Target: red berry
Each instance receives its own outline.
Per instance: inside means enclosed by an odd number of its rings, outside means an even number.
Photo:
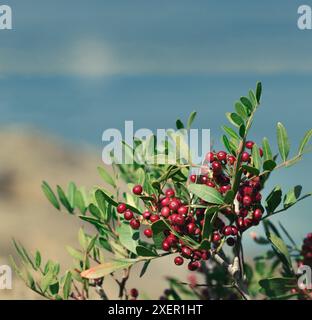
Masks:
[[[177,266],[179,266],[183,264],[184,263],[184,259],[182,257],[178,256],[179,257],[175,257],[174,262]]]
[[[225,227],[223,232],[225,236],[228,236],[232,234],[232,227],[230,226],[226,226],[228,227]]]
[[[249,195],[250,197],[253,193],[253,188],[248,186],[244,187],[243,188],[243,194],[245,195]]]
[[[174,220],[174,223],[181,226],[184,225],[185,219],[182,215],[177,215]]]
[[[214,243],[218,243],[221,239],[221,237],[218,233],[214,233],[213,236],[212,240]]]
[[[201,178],[201,182],[202,184],[206,184],[209,180],[207,176],[202,176]]]
[[[166,241],[171,245],[169,246],[175,246],[177,244],[178,240],[178,239],[175,235],[171,234],[169,234],[167,238],[166,237]]]
[[[144,230],[144,234],[147,238],[151,238],[153,235],[153,233],[151,229],[146,229]]]
[[[258,202],[260,202],[262,198],[262,195],[258,192],[255,197],[255,201]]]
[[[241,217],[238,218],[236,223],[239,229],[243,229],[244,227],[244,219]]]
[[[194,271],[198,269],[200,266],[200,265],[199,261],[191,261],[193,262],[189,262],[188,267],[188,268],[190,271]]]
[[[117,207],[117,212],[120,213],[124,213],[125,212],[127,208],[125,203],[120,203]]]
[[[263,149],[261,148],[259,148],[259,151],[260,157],[263,157]]]
[[[189,223],[187,226],[187,231],[189,234],[193,234],[195,232],[196,226],[194,223]]]
[[[188,213],[188,208],[185,206],[181,206],[180,208],[179,206],[178,212],[179,214],[184,215]]]
[[[137,298],[139,294],[138,290],[135,288],[133,288],[130,290],[130,294],[133,298]]]
[[[214,188],[215,187],[215,183],[211,182],[213,181],[209,181],[205,184],[208,186]]]
[[[135,186],[134,186],[132,190],[134,194],[139,195],[141,195],[143,190],[142,186],[141,185],[137,185]]]
[[[170,214],[170,210],[169,207],[163,207],[161,210],[161,214],[164,218],[168,218]]]
[[[212,152],[208,152],[205,158],[207,160],[205,161],[212,162],[214,161],[214,153]]]
[[[170,198],[174,196],[175,195],[175,191],[172,189],[167,189],[165,193],[166,197],[169,197]]]
[[[218,161],[213,161],[211,165],[212,169],[215,174],[219,174],[222,170],[222,166],[220,162]]]
[[[248,162],[250,160],[250,156],[248,152],[243,152],[241,158],[242,161],[244,162]]]
[[[200,228],[196,228],[194,234],[196,235],[200,235],[201,233],[201,229]]]
[[[230,239],[229,237],[226,241],[229,246],[234,246],[235,244],[235,239],[230,237]]]
[[[148,220],[150,218],[151,214],[149,211],[145,211],[142,215],[144,219]]]
[[[306,237],[308,240],[312,240],[312,233],[308,233]]]
[[[228,161],[230,165],[233,165],[235,163],[236,159],[234,156],[229,155],[228,157]]]
[[[220,189],[220,193],[225,193],[231,189],[231,185],[223,185],[225,186],[221,186]]]
[[[260,220],[262,217],[262,211],[260,209],[256,209],[253,213],[253,218],[257,220]]]
[[[204,260],[208,260],[210,256],[210,252],[205,250],[202,250],[201,255],[202,255],[202,259]]]
[[[250,196],[246,195],[247,196],[244,196],[242,201],[244,206],[248,207],[250,206],[252,202],[252,198]]]
[[[169,242],[165,240],[162,242],[162,249],[165,251],[170,251],[170,249],[171,247]]]
[[[244,219],[244,226],[245,228],[249,228],[252,224],[252,220],[248,218]]]
[[[188,247],[184,246],[181,248],[181,252],[183,256],[183,257],[188,258],[190,258],[192,254],[192,250]]]
[[[131,228],[137,230],[135,229],[139,229],[140,225],[140,224],[139,220],[135,219],[132,219],[130,222],[130,224]]]
[[[227,157],[227,153],[223,151],[219,151],[217,154],[217,157],[219,161],[225,161]]]
[[[197,250],[193,252],[193,259],[196,260],[201,260],[202,258],[202,253],[198,250]]]
[[[163,207],[168,206],[170,202],[170,198],[168,197],[164,198],[161,200],[161,206]]]
[[[251,150],[253,148],[254,142],[252,141],[247,141],[245,145],[246,145],[246,148]]]
[[[235,236],[239,235],[238,234],[238,231],[236,227],[234,226],[231,227],[232,231],[232,235]]]
[[[160,219],[158,215],[151,215],[150,217],[150,221],[153,223],[159,220]]]
[[[242,217],[247,217],[248,214],[248,210],[244,208],[241,208],[239,212],[239,215]]]
[[[128,209],[128,210],[125,211],[124,216],[125,220],[130,221],[134,216],[133,212],[132,211]]]
[[[190,181],[194,183],[196,182],[197,178],[198,177],[194,174],[193,173],[190,177]]]

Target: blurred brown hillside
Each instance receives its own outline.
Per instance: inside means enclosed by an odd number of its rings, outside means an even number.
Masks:
[[[51,258],[62,263],[63,270],[70,267],[71,259],[68,255],[65,248],[67,244],[77,248],[77,232],[82,223],[78,218],[56,211],[48,202],[43,195],[40,187],[42,180],[48,181],[53,188],[56,184],[66,187],[69,181],[75,181],[78,186],[84,186],[88,189],[94,184],[101,184],[101,179],[98,177],[96,167],[101,164],[101,152],[90,147],[73,147],[55,138],[48,137],[37,131],[15,127],[7,129],[1,129],[0,134],[1,147],[0,155],[0,264],[7,264],[9,255],[13,253],[12,238],[19,240],[33,253],[37,247],[42,253],[44,259]],[[134,276],[130,282],[130,286],[136,286],[146,293],[151,298],[158,298],[165,287],[164,277],[168,274],[166,266],[172,263],[171,258],[154,262],[143,278],[137,276],[138,272],[133,272]],[[40,298],[21,283],[14,274],[13,283],[13,290],[0,290],[0,299],[27,299]],[[107,280],[106,286],[111,297],[115,296],[117,289],[113,281]],[[184,267],[174,271],[179,272],[185,275]],[[140,271],[141,266],[135,267]]]

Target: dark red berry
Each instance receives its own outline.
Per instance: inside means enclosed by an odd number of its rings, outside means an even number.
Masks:
[[[232,165],[235,163],[236,159],[234,156],[229,155],[228,158],[228,162],[231,166]]]
[[[120,213],[124,213],[125,212],[127,208],[125,203],[120,203],[117,207],[117,212]]]
[[[170,202],[170,198],[168,197],[164,198],[161,200],[161,206],[163,207],[168,206]]]
[[[130,221],[134,216],[133,212],[132,211],[128,209],[128,210],[125,211],[124,216],[125,220]]]
[[[214,188],[215,187],[215,183],[211,182],[213,181],[209,181],[205,184],[208,186]]]
[[[140,224],[139,220],[135,219],[132,219],[130,222],[130,224],[131,228],[137,230],[135,229],[139,229],[140,225]]]
[[[196,271],[200,266],[200,265],[199,261],[191,261],[193,262],[189,262],[188,266],[188,270],[192,271]]]
[[[130,294],[133,298],[137,298],[139,294],[138,290],[135,288],[133,288],[130,290]]]
[[[235,239],[230,237],[230,239],[229,237],[226,241],[229,246],[234,246],[235,244]]]
[[[142,186],[141,185],[137,185],[135,186],[134,186],[132,190],[134,194],[139,195],[141,195],[143,190]]]
[[[192,250],[188,247],[184,246],[181,248],[181,252],[183,256],[183,257],[188,258],[190,258],[192,254]]]
[[[177,212],[182,215],[184,215],[188,213],[188,208],[186,206],[183,206],[179,207],[179,208]]]
[[[162,242],[162,249],[165,251],[169,251],[171,247],[169,242],[165,240]]]
[[[194,183],[196,182],[197,178],[195,174],[192,174],[190,177],[190,181]]]
[[[246,148],[251,150],[253,148],[254,142],[252,141],[247,141],[245,145],[246,145]]]
[[[244,162],[248,162],[250,160],[250,156],[248,152],[243,152],[241,158],[242,161]]]
[[[145,211],[145,213],[144,211],[142,215],[144,219],[148,220],[150,218],[151,214],[149,211]]]
[[[144,230],[144,234],[147,238],[151,238],[153,235],[153,233],[151,229],[146,229]]]
[[[228,236],[232,234],[232,227],[230,226],[226,226],[228,227],[225,227],[223,232],[225,236]]]
[[[247,196],[244,196],[242,201],[244,206],[248,207],[250,206],[252,202],[252,198],[250,196],[246,195]]]
[[[164,218],[168,218],[170,214],[170,210],[169,207],[163,207],[161,210],[161,214]]]
[[[173,198],[169,204],[169,206],[170,210],[175,211],[177,211],[180,206],[180,202],[179,200],[174,198],[174,200]]]
[[[174,218],[174,223],[181,226],[184,225],[185,220],[184,216],[180,215],[177,215],[175,219]]]
[[[235,236],[239,235],[238,234],[238,231],[236,227],[234,226],[231,227],[232,231],[232,235]]]
[[[222,166],[220,162],[218,161],[213,161],[211,165],[212,169],[215,174],[219,174],[222,170]]]
[[[245,218],[245,216],[246,218],[248,214],[248,210],[244,208],[241,208],[239,212],[239,214],[240,216]]]
[[[196,226],[194,223],[189,223],[187,226],[187,231],[189,234],[193,234],[195,232]]]
[[[253,213],[253,218],[257,220],[260,220],[262,217],[262,213],[261,209],[255,209],[255,211]]]
[[[218,233],[214,233],[212,239],[212,240],[214,243],[218,243],[221,239],[221,237]]]
[[[263,157],[263,149],[261,148],[259,148],[259,151],[260,157]]]
[[[182,257],[178,256],[179,257],[175,257],[174,262],[177,266],[179,266],[183,264],[184,263],[184,259]]]
[[[165,193],[166,197],[169,197],[170,198],[174,196],[175,195],[175,191],[172,189],[167,189]]]
[[[159,220],[160,219],[158,215],[151,215],[150,217],[150,221],[153,223]]]
[[[207,176],[202,176],[201,179],[201,183],[203,184],[207,184],[207,183],[209,180]]]
[[[227,153],[223,151],[219,151],[217,154],[217,157],[219,161],[225,161],[227,157]]]
[[[205,161],[212,162],[214,161],[214,153],[212,152],[208,152],[205,158],[207,160]]]

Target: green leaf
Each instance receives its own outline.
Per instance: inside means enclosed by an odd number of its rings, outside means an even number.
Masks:
[[[258,146],[255,143],[252,148],[252,159],[253,165],[256,169],[260,170],[261,166],[261,159]]]
[[[213,230],[213,224],[217,216],[217,214],[220,208],[217,205],[216,207],[212,207],[206,210],[204,218],[204,223],[202,233],[202,239],[209,239],[211,234]]]
[[[259,281],[259,285],[262,287],[265,294],[270,297],[276,297],[289,291],[293,288],[297,286],[297,283],[296,278],[269,278],[267,279],[263,279]]]
[[[224,202],[227,204],[231,204],[233,201],[235,197],[235,194],[233,190],[229,190],[229,192],[228,190],[224,197]]]
[[[67,271],[65,277],[63,288],[63,297],[65,300],[69,300],[68,299],[71,292],[72,276],[71,272],[69,271]]]
[[[86,252],[89,253],[90,253],[93,248],[94,248],[96,241],[98,237],[98,235],[95,235],[90,241],[87,247]]]
[[[256,98],[259,105],[261,97],[262,91],[262,86],[261,82],[257,82],[256,89]]]
[[[110,262],[104,263],[97,266],[89,269],[82,272],[81,275],[83,278],[92,279],[102,278],[103,277],[117,271],[121,269],[125,269],[131,266],[139,261],[138,259],[126,259],[122,260],[122,259],[117,260],[117,259]]]
[[[271,160],[268,160],[264,161],[263,165],[263,169],[266,171],[273,171],[276,166],[277,165],[275,161]]]
[[[138,237],[137,237],[139,232],[137,231],[133,231],[133,230],[128,223],[125,222],[121,223],[121,225],[116,228],[116,230],[119,235],[119,240],[122,245],[127,249],[133,253],[137,255],[136,248],[138,245],[138,240],[137,242]]]
[[[222,135],[224,136],[222,137],[223,143],[225,147],[229,153],[233,154],[233,150],[228,139],[226,135]]]
[[[246,133],[246,129],[245,124],[242,124],[239,128],[239,134],[241,138],[244,138]]]
[[[106,202],[106,198],[103,191],[99,189],[97,191],[96,189],[94,196],[98,207],[102,214],[101,217],[106,216],[106,209],[107,211]]]
[[[97,189],[96,192],[99,191],[102,193],[101,195],[107,202],[111,204],[115,207],[119,206],[118,205],[118,204],[112,197],[105,193],[103,189]]]
[[[257,168],[246,165],[243,165],[242,168],[248,172],[255,176],[258,176],[260,172]]]
[[[266,209],[268,213],[269,214],[273,213],[276,208],[278,207],[282,200],[282,191],[280,187],[281,186],[276,186],[271,192],[266,199]]]
[[[211,187],[205,186],[207,185],[190,184],[188,188],[190,192],[194,194],[201,199],[209,203],[216,204],[224,204],[224,200],[221,194],[215,189]]]
[[[281,259],[284,265],[290,270],[292,270],[292,267],[290,255],[286,245],[282,239],[276,235],[274,234],[269,234],[268,237],[268,239],[271,243],[273,248],[279,256]]]
[[[234,126],[239,127],[243,124],[244,124],[244,121],[238,114],[234,113],[226,113],[226,116],[228,119]]]
[[[143,277],[143,276],[146,272],[149,265],[151,261],[152,260],[148,260],[144,262],[142,269],[140,273],[140,278]]]
[[[254,92],[252,91],[254,90],[249,90],[249,100],[251,101],[253,108],[254,109],[258,104],[258,102]]]
[[[190,113],[190,115],[187,122],[187,129],[190,129],[195,118],[197,113],[194,111]]]
[[[50,269],[43,277],[41,280],[41,288],[43,292],[46,292],[49,287],[55,280],[55,275],[53,271],[53,269]]]
[[[153,240],[156,248],[161,249],[162,247],[162,243],[165,238],[164,231],[167,230],[168,230],[168,228],[165,222],[162,219],[155,222],[151,225],[151,228],[153,232]]]
[[[224,125],[223,127],[222,125],[222,128],[228,135],[234,139],[239,140],[240,140],[240,138],[238,134],[231,128]]]
[[[243,105],[251,112],[253,110],[253,106],[250,100],[246,97],[241,97],[240,100]]]
[[[67,193],[67,198],[71,208],[74,208],[75,204],[75,193],[77,189],[77,188],[74,182],[70,182],[68,186]]]
[[[111,175],[107,172],[107,170],[102,167],[99,167],[97,168],[100,175],[103,180],[110,185],[115,188],[116,188],[116,185],[114,180]]]
[[[37,268],[39,268],[41,264],[41,255],[39,251],[36,251],[35,256],[35,264]]]
[[[242,119],[247,119],[248,117],[248,115],[247,108],[239,101],[235,103],[235,109],[237,113]]]
[[[62,188],[58,185],[57,186],[57,191],[60,201],[65,208],[66,208],[69,213],[73,213],[74,209],[71,206]]]
[[[158,254],[148,248],[145,247],[141,245],[140,245],[136,247],[136,251],[137,255],[144,257],[157,257],[158,255]]]
[[[184,128],[184,125],[180,119],[179,119],[177,120],[176,121],[176,128],[179,130]]]
[[[305,148],[310,139],[311,139],[312,135],[312,129],[311,129],[307,131],[299,146],[298,153],[299,155],[304,153]]]
[[[96,205],[95,205],[91,203],[89,206],[89,210],[91,214],[95,217],[100,220],[102,217],[101,212]]]
[[[83,261],[84,260],[84,256],[83,253],[69,246],[66,247],[66,248],[69,254],[75,259],[79,261]]]
[[[54,193],[50,187],[47,182],[43,181],[41,186],[43,191],[47,198],[56,209],[60,210],[60,205]]]
[[[80,210],[83,215],[84,215],[87,209],[83,196],[81,191],[77,189],[75,193],[75,206],[77,206],[79,210]]]
[[[301,194],[302,190],[302,186],[298,185],[292,189],[284,196],[284,200],[283,202],[284,208],[288,208],[295,204],[298,200]]]
[[[277,139],[279,151],[282,158],[284,162],[286,161],[289,154],[290,146],[290,145],[286,129],[285,128],[282,123],[278,122],[277,127]]]
[[[272,152],[270,146],[268,139],[266,138],[267,137],[263,138],[262,144],[263,152],[263,157],[264,161],[268,160],[272,160],[273,158]]]

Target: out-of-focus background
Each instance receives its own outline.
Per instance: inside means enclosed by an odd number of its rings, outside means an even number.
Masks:
[[[11,242],[12,237],[22,241],[31,250],[40,249],[46,256],[61,261],[65,268],[71,264],[65,249],[66,243],[75,246],[77,229],[81,223],[74,218],[55,211],[43,197],[40,186],[42,180],[65,185],[71,180],[87,187],[101,182],[95,168],[101,161],[101,133],[108,128],[123,129],[125,120],[133,120],[136,128],[171,128],[178,117],[185,120],[191,110],[197,110],[199,115],[194,125],[198,128],[210,128],[215,142],[219,147],[220,126],[225,122],[224,113],[232,109],[233,103],[259,80],[263,81],[264,91],[263,104],[260,109],[253,130],[254,140],[259,141],[264,135],[275,141],[275,126],[277,121],[284,122],[292,141],[292,147],[296,150],[296,143],[311,126],[312,72],[312,31],[300,31],[297,27],[297,10],[302,1],[259,1],[238,0],[234,2],[215,0],[195,1],[96,0],[90,1],[70,0],[64,1],[6,0],[13,13],[13,30],[0,30],[0,258],[0,265],[5,264],[13,250]],[[310,198],[277,218],[286,226],[297,241],[312,230]],[[288,189],[297,183],[303,185],[305,191],[312,191],[310,154],[299,165],[276,173],[270,187],[280,183]],[[135,278],[131,281],[153,298],[157,298],[165,287],[164,277],[168,272],[169,261],[165,260],[155,263],[143,279]],[[13,291],[0,290],[0,299],[37,298],[14,277]],[[247,255],[252,258],[262,250],[246,238]],[[113,283],[109,283],[112,295],[115,289]],[[251,230],[261,233],[260,228]]]

